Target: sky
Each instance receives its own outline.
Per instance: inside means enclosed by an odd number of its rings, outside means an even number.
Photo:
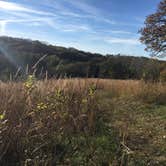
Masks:
[[[154,13],[160,0],[4,0],[0,0],[0,36],[9,36],[25,38],[36,40],[40,40],[55,45],[68,47],[72,47],[86,51],[105,54],[121,54],[137,56],[147,56],[150,54],[144,51],[145,46],[139,42],[140,35],[138,32],[144,25],[144,21],[147,15]]]

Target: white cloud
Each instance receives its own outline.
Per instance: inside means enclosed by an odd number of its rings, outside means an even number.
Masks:
[[[69,23],[65,22],[62,23],[62,21],[58,22],[58,18],[60,20],[68,18],[87,18],[92,19],[98,21],[106,22],[110,24],[115,24],[115,22],[110,20],[106,18],[101,18],[100,15],[100,11],[96,8],[88,4],[82,2],[74,1],[66,1],[66,3],[69,3],[79,9],[83,11],[85,14],[76,13],[65,7],[61,3],[57,2],[55,4],[52,0],[52,5],[50,5],[49,4],[50,9],[51,7],[52,6],[52,9],[56,9],[54,13],[50,12],[44,12],[39,10],[35,10],[33,9],[18,3],[4,1],[0,0],[0,9],[2,9],[2,12],[6,12],[10,15],[13,16],[6,19],[0,20],[1,27],[1,31],[5,32],[6,26],[10,23],[22,23],[26,24],[27,23],[31,23],[31,26],[45,25],[45,24],[52,28],[60,30],[66,32],[80,32],[84,31],[89,32],[94,32],[89,25],[79,23],[71,25]],[[56,18],[57,20],[54,19]]]
[[[22,7],[22,6],[15,3],[3,1],[0,1],[0,8],[3,9],[7,10],[20,11],[28,11],[29,13],[29,9]]]
[[[42,15],[55,15],[53,13],[40,11],[31,9],[23,6],[19,4],[11,2],[1,1],[0,2],[0,9],[2,9],[6,11],[6,10],[9,11],[10,11],[25,12],[30,13]]]
[[[20,4],[11,2],[3,1],[0,0],[0,11],[4,13],[6,15],[7,12],[7,16],[4,18],[5,17],[0,17],[0,32],[1,34],[5,34],[7,25],[11,23],[22,23],[26,24],[27,23],[31,23],[32,26],[36,26],[42,23],[48,23],[48,22],[51,18],[55,18],[56,16],[55,14],[48,12],[46,12],[38,10],[34,10],[30,8],[24,6]]]
[[[43,19],[44,18],[32,18],[26,19],[22,18],[20,19],[8,19],[0,20],[0,34],[3,35],[5,34],[7,25],[11,23],[20,23],[27,24],[28,22],[28,25],[35,26],[43,25],[43,23],[47,23],[47,18]]]
[[[55,20],[55,18],[60,19],[64,17],[66,20],[66,15],[73,17],[82,17],[79,14],[68,11],[65,10],[58,14],[58,15],[53,13],[40,11],[38,10],[34,10],[17,3],[2,1],[0,0],[0,10],[1,8],[3,12],[6,12],[12,16],[13,17],[11,17],[4,19],[0,19],[0,22],[1,34],[5,32],[6,26],[11,23],[22,23],[26,24],[27,23],[31,23],[31,26],[34,26],[45,25],[45,24],[52,28],[60,30],[66,32],[70,32],[87,31],[91,29],[86,25],[71,25],[67,23],[64,22],[63,24],[59,23]]]
[[[47,23],[47,26],[48,24],[51,28],[66,32],[84,32],[82,31],[90,32],[92,31],[90,27],[88,25],[80,24],[74,25],[76,24],[66,24],[68,23],[64,24],[61,24],[52,19],[48,18],[47,19],[43,19],[44,22]]]
[[[136,45],[140,45],[140,43],[138,39],[128,38],[111,38],[104,40],[109,43],[116,44],[123,44]]]
[[[65,0],[66,2],[71,4],[75,7],[79,9],[85,13],[88,13],[94,15],[98,15],[99,14],[99,10],[96,8],[86,3],[76,0],[77,1],[73,0],[66,0],[68,1]]]
[[[113,33],[114,34],[134,34],[132,32],[120,30],[110,30],[109,32]]]
[[[116,24],[116,22],[111,19],[107,17],[103,16],[103,12],[94,6],[91,5],[82,1],[74,0],[64,0],[65,2],[70,4],[84,13],[85,14],[80,15],[79,13],[79,17],[87,18],[102,22],[104,22],[110,24]]]
[[[70,32],[83,31],[91,31],[90,27],[85,25],[69,25],[65,27],[64,28],[65,33],[66,32]]]

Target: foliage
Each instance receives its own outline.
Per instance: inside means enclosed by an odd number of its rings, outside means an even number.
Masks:
[[[37,65],[35,73],[37,78],[42,79],[46,77],[46,73],[48,73],[48,78],[52,78],[76,77],[110,78],[119,79],[141,79],[144,71],[149,60],[148,58],[138,57],[132,57],[120,55],[111,55],[103,56],[99,54],[94,54],[87,52],[80,51],[72,48],[67,48],[54,46],[42,43],[42,42],[15,38],[5,37],[0,37],[0,79],[4,81],[11,80],[21,80],[26,77],[27,73],[33,73],[32,68],[41,57],[48,55]],[[162,66],[166,62],[158,61]]]
[[[148,81],[155,82],[159,81],[160,77],[160,66],[158,62],[159,61],[157,61],[153,59],[149,61],[148,61],[146,65],[145,66],[145,67],[142,78],[143,78],[144,81]]]
[[[151,52],[152,52],[152,56],[158,56],[165,57],[166,55],[166,0],[162,0],[159,5],[156,13],[149,15],[146,19],[145,23],[145,27],[140,30],[142,37],[139,39],[143,42],[142,43],[146,44],[147,48],[145,49],[147,50]]]

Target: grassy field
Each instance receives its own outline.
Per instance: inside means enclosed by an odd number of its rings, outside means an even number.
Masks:
[[[50,166],[54,165],[63,166],[78,166],[94,166],[144,166],[148,165],[151,166],[164,165],[166,162],[166,107],[166,85],[162,83],[144,83],[143,81],[125,80],[89,79],[65,79],[42,81],[36,81],[33,76],[29,76],[27,80],[23,83],[0,83],[0,165],[5,166],[25,165],[26,166]]]

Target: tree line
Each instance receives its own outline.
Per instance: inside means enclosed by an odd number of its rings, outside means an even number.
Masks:
[[[81,51],[73,48],[68,48],[56,46],[51,45],[44,42],[37,41],[33,41],[28,39],[24,39],[8,37],[4,36],[5,37],[0,37],[0,80],[18,79],[24,76],[28,73],[32,73],[32,69],[35,64],[39,61],[39,59],[45,56],[35,67],[35,72],[36,76],[40,79],[44,78],[47,72],[48,78],[71,77],[88,77],[101,78],[124,79],[141,79],[143,78],[149,80],[159,80],[162,76],[162,80],[165,77],[166,65],[165,61],[160,61],[143,57],[139,57],[120,55],[104,55]]]

